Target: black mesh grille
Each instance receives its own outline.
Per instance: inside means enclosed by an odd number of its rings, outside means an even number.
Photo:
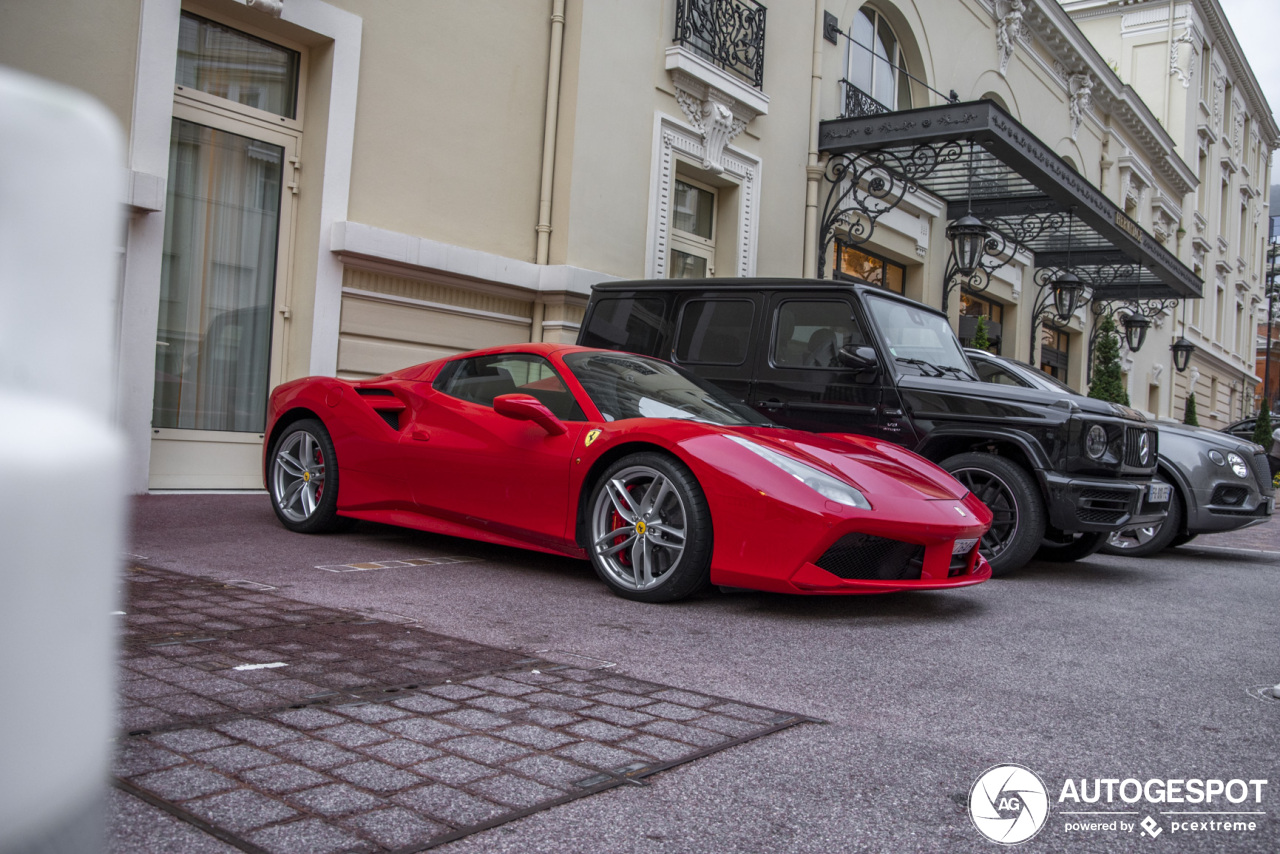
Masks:
[[[1081,521],[1096,524],[1113,524],[1118,522],[1129,512],[1130,502],[1130,493],[1122,491],[1099,489],[1086,489],[1080,493],[1078,517]]]
[[[1268,457],[1264,452],[1255,453],[1251,460],[1254,477],[1258,484],[1260,491],[1265,495],[1274,494],[1274,490]]]
[[[400,430],[399,419],[400,413],[392,411],[376,410],[377,414],[394,430]]]
[[[879,580],[919,579],[921,574],[924,550],[922,546],[864,534],[848,534],[838,541],[816,562],[819,567],[843,579]]]
[[[1231,485],[1220,485],[1215,489],[1211,499],[1211,504],[1231,506],[1241,506],[1248,497],[1249,491],[1246,487]]]

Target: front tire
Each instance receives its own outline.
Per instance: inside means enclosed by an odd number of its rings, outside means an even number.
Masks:
[[[1078,561],[1095,553],[1104,545],[1107,535],[1101,532],[1078,532],[1070,536],[1067,541],[1061,542],[1051,538],[1045,538],[1036,554],[1038,559],[1050,562],[1063,563]]]
[[[292,424],[281,433],[273,446],[269,460],[268,482],[273,510],[286,528],[299,533],[319,533],[337,530],[345,526],[346,520],[339,517],[336,512],[339,474],[333,443],[324,425],[316,419],[305,419]]]
[[[1164,520],[1153,525],[1126,529],[1110,534],[1102,549],[1103,553],[1122,556],[1145,557],[1155,554],[1177,543],[1184,518],[1183,501],[1176,491],[1172,493],[1168,511]]]
[[[706,499],[694,475],[679,461],[658,453],[635,453],[613,463],[596,483],[589,502],[588,552],[596,573],[616,595],[643,602],[664,602],[682,599],[708,586],[712,543],[711,519]]]
[[[941,461],[940,466],[954,476],[991,510],[993,519],[991,527],[981,540],[980,551],[992,566],[992,576],[1002,576],[1025,565],[1039,548],[1046,526],[1045,510],[1039,490],[1029,474],[1018,465],[1002,457],[988,453],[963,453]]]

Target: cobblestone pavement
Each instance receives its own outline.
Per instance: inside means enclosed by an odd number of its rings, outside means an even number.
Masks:
[[[1280,518],[1274,517],[1261,525],[1218,534],[1200,535],[1182,548],[1191,549],[1202,547],[1225,548],[1276,552],[1280,557]]]
[[[398,623],[286,599],[262,583],[225,583],[134,565],[126,575],[116,786],[122,790],[237,849],[252,852],[418,851],[625,783],[642,785],[648,775],[810,719],[787,713],[628,677],[607,666],[585,669],[436,634],[409,622]]]

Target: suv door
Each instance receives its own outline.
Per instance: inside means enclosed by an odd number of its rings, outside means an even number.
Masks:
[[[784,426],[815,432],[848,432],[877,436],[902,444],[913,440],[895,419],[889,428],[883,416],[886,371],[856,373],[840,364],[838,354],[841,347],[874,347],[864,321],[851,298],[841,294],[785,292],[770,295],[765,351],[757,361],[756,379],[750,401],[751,406]]]
[[[746,402],[750,396],[754,372],[753,367],[760,355],[759,335],[753,333],[762,314],[763,298],[759,295],[710,293],[685,298],[677,308],[676,323],[671,359],[706,380],[711,382],[733,397]]]

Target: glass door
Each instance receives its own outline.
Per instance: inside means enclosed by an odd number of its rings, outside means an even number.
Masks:
[[[287,248],[293,214],[292,172],[296,138],[208,112],[176,106],[172,129],[153,399],[152,488],[261,488],[260,452],[268,391],[279,379],[285,325],[281,310],[287,276]]]

